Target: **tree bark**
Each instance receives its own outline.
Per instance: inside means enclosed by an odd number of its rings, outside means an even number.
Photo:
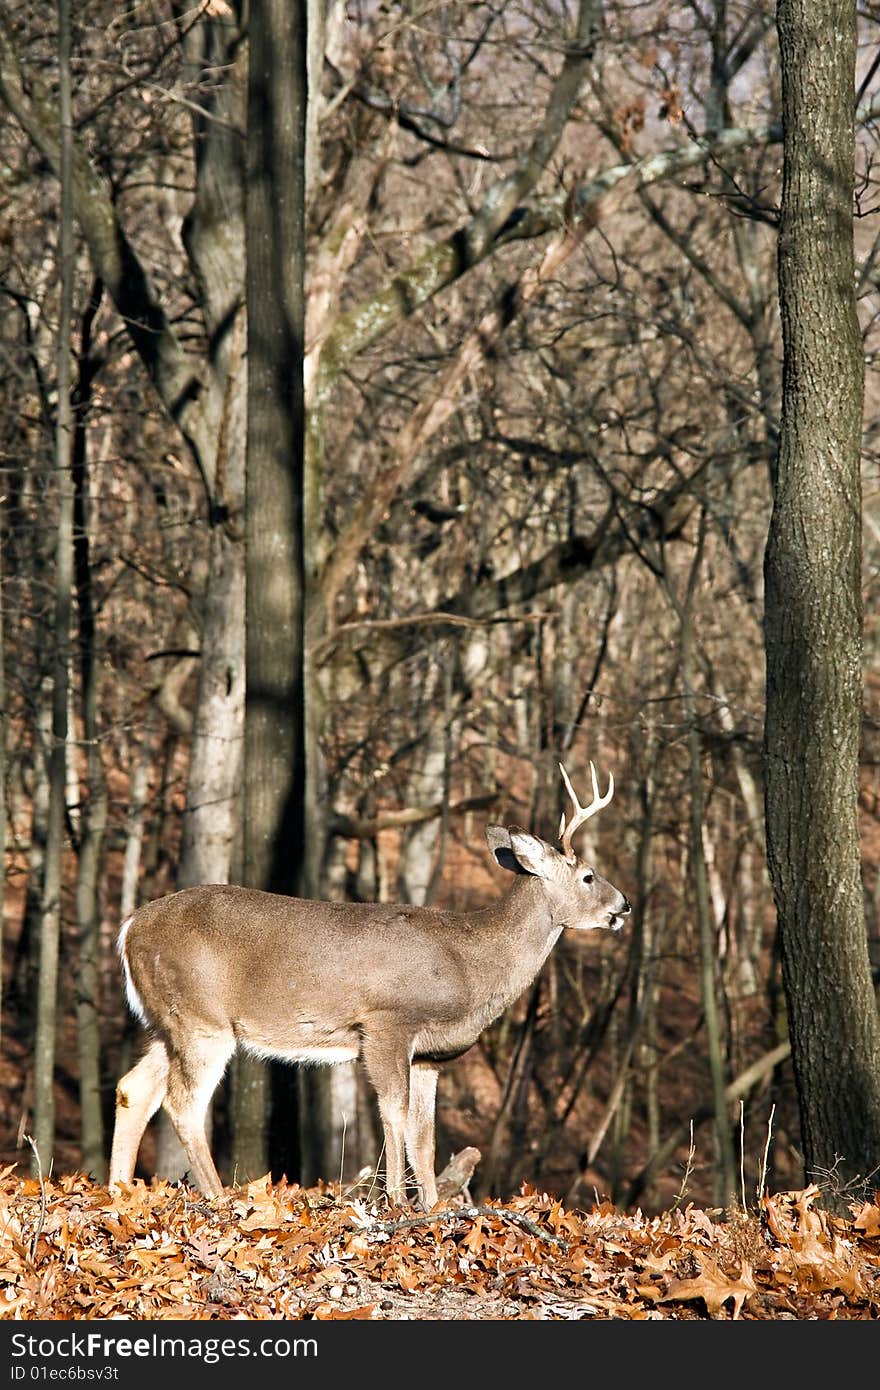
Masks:
[[[784,356],[782,426],[776,489],[765,558],[767,697],[765,737],[767,849],[778,915],[806,1176],[837,1190],[866,1181],[880,1163],[880,1028],[869,963],[861,884],[857,806],[859,741],[862,712],[861,506],[860,463],[864,365],[854,297],[852,214],[854,141],[853,116],[856,10],[850,0],[779,0],[777,19],[781,54],[784,138],[783,189],[778,261]]]
[[[303,519],[303,410],[305,149],[307,0],[265,0],[251,9],[249,44],[247,194],[248,436],[246,503],[247,602],[244,809],[244,883],[253,887],[290,894],[302,889],[306,828],[303,812],[305,785],[303,648],[304,600]],[[255,1176],[268,1168],[265,1082],[247,1058],[237,1066],[235,1160],[241,1175]]]

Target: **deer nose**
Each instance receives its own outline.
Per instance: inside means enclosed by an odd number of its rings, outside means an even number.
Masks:
[[[631,912],[631,905],[628,899],[624,897],[623,906],[620,910],[619,915],[629,915]]]

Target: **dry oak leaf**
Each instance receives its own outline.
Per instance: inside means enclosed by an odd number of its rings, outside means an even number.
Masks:
[[[484,1229],[483,1217],[477,1217],[473,1224],[460,1241],[461,1246],[466,1249],[473,1255],[480,1255],[485,1251],[491,1240],[491,1233]]]
[[[762,1204],[769,1229],[776,1239],[788,1243],[795,1232],[823,1232],[827,1230],[827,1219],[823,1213],[812,1210],[812,1205],[821,1190],[814,1183],[802,1190],[782,1192],[764,1197]]]
[[[868,1239],[880,1237],[880,1205],[875,1201],[870,1203],[866,1202],[855,1214],[854,1227]]]
[[[245,1198],[234,1200],[233,1207],[239,1219],[238,1223],[241,1230],[248,1232],[258,1230],[276,1230],[290,1225],[294,1216],[291,1204],[283,1200],[273,1188],[270,1174],[266,1174],[263,1178],[248,1184]]]
[[[750,1296],[759,1292],[750,1266],[745,1263],[738,1278],[729,1278],[713,1261],[701,1255],[702,1262],[699,1275],[695,1279],[672,1280],[666,1293],[661,1295],[651,1286],[639,1286],[638,1292],[650,1302],[663,1303],[703,1299],[710,1317],[719,1317],[727,1300],[733,1300],[733,1320],[738,1319],[743,1305]]]
[[[671,1264],[680,1257],[681,1251],[677,1244],[676,1244],[664,1249],[656,1249],[652,1252],[641,1257],[641,1263],[644,1270],[650,1273],[661,1274],[666,1272]]]
[[[679,1234],[691,1236],[695,1231],[705,1236],[710,1244],[716,1239],[717,1230],[708,1212],[689,1203],[684,1213],[679,1213]]]

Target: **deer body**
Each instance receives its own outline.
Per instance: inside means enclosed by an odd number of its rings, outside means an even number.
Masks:
[[[222,1191],[205,1136],[205,1117],[210,1099],[236,1046],[259,1056],[305,1063],[333,1063],[362,1057],[377,1093],[385,1137],[387,1187],[392,1200],[404,1198],[404,1157],[409,1159],[425,1205],[436,1202],[434,1170],[434,1107],[438,1064],[467,1051],[485,1027],[530,985],[563,929],[617,928],[630,909],[625,897],[571,853],[568,857],[523,830],[491,826],[486,837],[499,862],[518,874],[506,896],[486,908],[467,913],[411,906],[310,901],[227,885],[206,885],[177,892],[142,906],[121,926],[119,944],[129,1004],[154,1035],[142,1060],[119,1082],[110,1181],[131,1181],[145,1124],[161,1103],[169,1112],[200,1188],[212,1195]]]

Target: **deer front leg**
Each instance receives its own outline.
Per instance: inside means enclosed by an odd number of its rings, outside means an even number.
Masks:
[[[405,1140],[406,1152],[419,1188],[421,1200],[425,1210],[431,1210],[438,1200],[435,1173],[435,1112],[438,1068],[428,1063],[414,1063],[410,1070],[409,1106],[405,1130]]]
[[[405,1176],[405,1133],[410,1097],[410,1038],[401,1036],[387,1016],[371,1021],[369,1031],[365,1029],[362,1045],[362,1058],[377,1095],[384,1136],[387,1196],[392,1203],[403,1204],[406,1199]]]

